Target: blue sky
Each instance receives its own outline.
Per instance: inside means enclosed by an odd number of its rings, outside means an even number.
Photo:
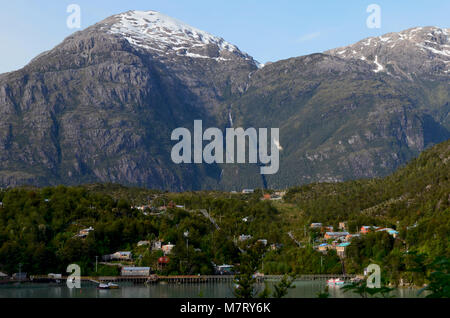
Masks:
[[[322,51],[356,42],[364,38],[402,30],[416,26],[429,26],[449,27],[450,1],[446,0],[368,0],[332,0],[312,1],[290,0],[129,0],[8,0],[0,0],[0,73],[14,70],[23,66],[41,52],[50,49],[59,43],[67,36],[77,30],[67,29],[66,20],[69,15],[66,11],[67,6],[73,3],[81,6],[82,29],[111,15],[130,10],[155,10],[176,18],[198,28],[222,37],[263,63]],[[369,29],[366,25],[367,16],[366,7],[373,2],[381,7],[382,24],[380,29]]]

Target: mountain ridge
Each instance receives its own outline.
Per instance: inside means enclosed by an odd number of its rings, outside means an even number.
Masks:
[[[368,62],[332,51],[278,61],[263,67],[246,53],[224,40],[152,11],[145,12],[129,11],[108,18],[82,31],[74,33],[53,49],[38,56],[20,70],[0,75],[0,183],[4,186],[31,183],[40,185],[71,184],[101,181],[175,190],[201,189],[206,188],[231,189],[262,186],[257,166],[215,165],[175,165],[170,162],[170,131],[178,127],[192,128],[194,119],[202,119],[205,126],[223,128],[239,125],[243,127],[280,127],[281,159],[280,174],[268,178],[269,186],[280,187],[317,181],[337,181],[388,174],[431,145],[450,138],[448,74],[442,71],[442,65],[448,57],[416,46],[404,46],[424,67],[411,72],[419,64],[416,60],[409,69],[398,61],[389,72],[374,72],[374,61],[387,65],[384,60],[367,53]]]

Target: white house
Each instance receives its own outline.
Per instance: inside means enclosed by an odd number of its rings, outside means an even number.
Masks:
[[[174,245],[169,242],[168,244],[162,246],[162,248],[161,248],[165,255],[166,255],[170,254],[172,250],[175,246],[176,245]]]
[[[76,236],[83,238],[87,237],[88,236],[90,232],[94,231],[94,228],[92,227],[91,227],[84,229],[80,230],[78,235]]]
[[[154,241],[152,245],[152,250],[161,250],[162,248],[162,241],[160,240],[156,241]]]
[[[110,259],[113,260],[118,260],[123,261],[123,260],[127,261],[132,259],[132,253],[129,251],[119,251],[110,255]]]
[[[260,239],[257,241],[261,243],[265,246],[267,246],[268,242],[267,239]]]
[[[150,243],[149,241],[145,240],[143,241],[139,241],[137,244],[138,247],[145,246],[145,245],[149,245]]]

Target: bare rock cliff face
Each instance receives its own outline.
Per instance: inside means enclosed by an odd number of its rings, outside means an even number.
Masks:
[[[170,164],[170,135],[173,128],[192,126],[194,119],[201,118],[212,125],[217,123],[215,118],[221,114],[219,105],[225,94],[242,89],[242,81],[247,78],[249,73],[257,69],[256,62],[236,48],[231,52],[220,53],[216,44],[210,43],[195,46],[195,54],[209,54],[214,57],[201,57],[179,54],[172,47],[166,49],[169,54],[162,56],[155,50],[134,45],[126,36],[111,31],[121,16],[115,16],[71,36],[53,50],[43,53],[21,70],[0,76],[0,157],[0,185],[77,183],[84,182],[105,181],[144,185],[150,187],[180,189],[198,187],[209,178],[214,179],[218,173],[216,167],[180,167]],[[224,56],[224,60],[214,59],[215,55]],[[152,43],[151,36],[146,42]]]
[[[213,188],[228,189],[263,186],[256,167],[221,165],[174,165],[170,159],[172,130],[178,127],[192,128],[194,119],[202,119],[205,127],[280,127],[281,158],[280,173],[265,180],[271,188],[317,181],[334,181],[388,174],[431,145],[450,138],[449,50],[448,29],[419,28],[375,38],[367,39],[348,47],[272,63],[262,68],[253,58],[222,39],[156,12],[131,11],[111,17],[69,37],[52,50],[42,53],[21,70],[0,75],[0,186],[12,186],[24,184],[44,185],[110,182],[174,190]]]

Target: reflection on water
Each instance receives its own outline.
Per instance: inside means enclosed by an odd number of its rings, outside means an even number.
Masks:
[[[201,297],[214,298],[228,298],[233,297],[233,283],[227,283],[184,284],[163,284],[162,283],[147,286],[141,285],[121,284],[120,289],[112,290],[99,290],[93,285],[82,285],[81,289],[68,289],[65,284],[59,285],[37,284],[5,285],[0,286],[0,298],[6,298],[10,297],[15,298],[197,298]],[[298,281],[293,284],[297,287],[289,290],[288,297],[295,298],[316,298],[318,293],[324,290],[326,283],[325,281]],[[402,298],[407,298],[424,297],[417,295],[419,289],[405,288],[400,288],[392,292],[391,295]],[[335,287],[329,289],[330,297],[335,298],[344,298],[359,297],[357,294],[345,293],[339,288]],[[274,282],[268,282],[269,288],[273,287]],[[265,286],[259,285],[258,290],[262,290]]]

